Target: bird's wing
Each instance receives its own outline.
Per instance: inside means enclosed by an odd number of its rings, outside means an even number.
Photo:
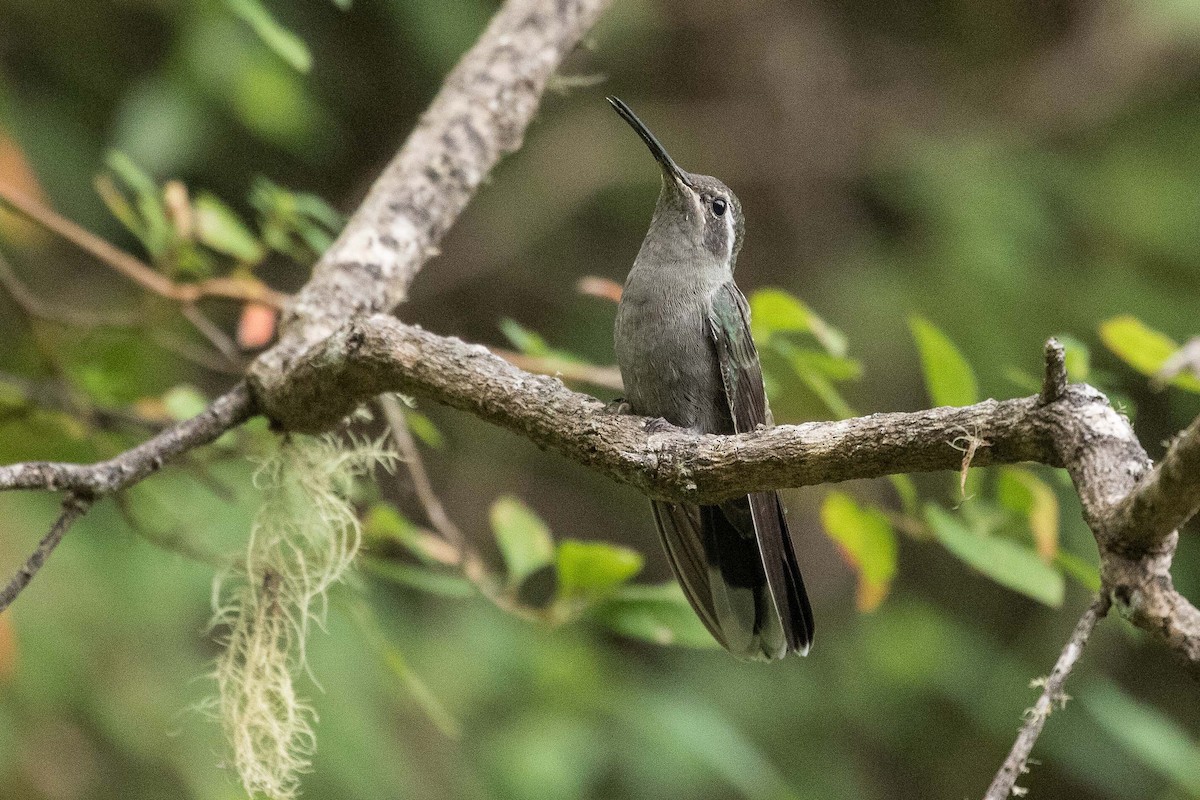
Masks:
[[[776,492],[760,492],[722,504],[722,511],[735,528],[745,531],[752,527],[758,546],[769,592],[786,637],[788,650],[807,651],[812,639],[813,627],[812,613],[798,566],[781,502]],[[748,304],[735,285],[729,281],[717,289],[710,298],[709,331],[714,346],[725,396],[736,433],[748,432],[772,422],[766,398],[759,358],[751,335]]]

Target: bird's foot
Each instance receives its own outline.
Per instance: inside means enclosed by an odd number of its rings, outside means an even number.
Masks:
[[[661,417],[656,417],[648,420],[644,426],[644,430],[650,434],[671,432],[683,430]]]
[[[633,413],[631,405],[623,398],[616,398],[604,406],[603,413],[615,415],[628,415]]]

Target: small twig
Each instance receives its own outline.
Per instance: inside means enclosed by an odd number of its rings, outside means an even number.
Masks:
[[[112,327],[128,328],[137,326],[137,317],[131,314],[104,314],[52,306],[36,296],[18,277],[7,260],[0,254],[0,282],[11,297],[28,317],[79,328]]]
[[[1062,706],[1067,698],[1063,691],[1065,682],[1082,653],[1084,647],[1098,621],[1108,613],[1109,601],[1105,593],[1095,599],[1080,619],[1048,678],[1034,683],[1043,687],[1043,691],[1034,706],[1026,711],[1025,721],[1011,750],[985,795],[983,800],[1005,800],[1012,794],[1017,778],[1026,771],[1026,765],[1033,747],[1048,717],[1056,704]]]
[[[61,237],[149,291],[182,303],[194,303],[205,297],[218,297],[246,302],[259,302],[281,309],[289,298],[253,278],[239,278],[219,277],[193,283],[176,283],[133,255],[122,250],[33,199],[8,186],[0,184],[0,200],[25,216]]]
[[[414,490],[431,525],[443,539],[459,551],[459,562],[465,561],[464,549],[466,540],[461,531],[448,516],[430,481],[418,449],[409,429],[400,401],[393,394],[384,394],[379,399],[393,439],[400,451]]]
[[[416,494],[430,523],[441,538],[456,550],[456,559],[447,565],[459,567],[465,576],[487,596],[496,601],[495,593],[487,584],[487,569],[485,564],[458,527],[450,518],[436,493],[426,471],[418,449],[409,429],[399,400],[392,394],[385,394],[378,398],[393,438],[399,448]]]
[[[492,352],[515,366],[532,373],[558,377],[564,380],[620,392],[624,390],[622,379],[619,369],[614,366],[600,366],[566,360],[561,358],[532,356],[500,348],[491,348]]]
[[[145,442],[109,460],[86,465],[80,464],[48,462],[25,462],[0,467],[0,490],[26,489],[67,490],[86,495],[105,495],[121,490],[160,470],[166,463],[198,447],[216,440],[224,433],[249,419],[256,412],[256,401],[248,385],[241,381],[217,399],[201,414],[171,426]]]
[[[1051,404],[1063,396],[1066,390],[1068,379],[1065,363],[1065,350],[1061,343],[1055,338],[1051,338],[1045,344],[1045,373],[1042,388],[1039,397],[1039,404],[1044,405]]]
[[[241,366],[240,352],[234,341],[210,319],[193,303],[185,303],[181,304],[181,313],[230,363],[234,367]]]
[[[61,513],[49,531],[42,539],[37,547],[0,593],[0,614],[6,609],[27,586],[59,543],[71,525],[88,511],[94,500],[84,495],[71,493],[64,498]]]

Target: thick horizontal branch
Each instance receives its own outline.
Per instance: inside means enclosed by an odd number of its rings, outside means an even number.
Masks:
[[[1062,465],[1055,451],[1054,431],[1081,407],[1108,407],[1102,395],[1086,387],[1072,387],[1059,403],[1042,407],[1036,397],[906,413],[890,413],[840,421],[784,425],[736,436],[699,435],[686,431],[646,434],[642,418],[610,414],[597,399],[570,390],[554,378],[530,375],[481,347],[404,324],[389,316],[379,315],[348,325],[300,357],[292,366],[284,393],[262,396],[266,412],[291,430],[320,430],[364,400],[384,391],[397,391],[462,409],[661,499],[712,502],[752,491],[876,477],[894,473],[959,469],[963,453],[952,444],[962,436],[976,436],[985,442],[975,452],[975,465],[1032,461]]]
[[[159,470],[169,461],[195,448],[211,442],[227,431],[248,419],[255,410],[253,398],[245,382],[241,382],[212,403],[209,408],[197,416],[168,428],[140,445],[108,460],[89,465],[51,462],[30,462],[0,467],[0,490],[27,489],[52,490],[69,490],[84,497],[94,497],[112,493],[128,486]]]

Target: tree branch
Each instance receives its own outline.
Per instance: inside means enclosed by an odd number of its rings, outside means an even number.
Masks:
[[[227,431],[247,420],[256,411],[253,398],[245,382],[239,382],[228,392],[217,399],[201,414],[168,428],[145,442],[111,459],[89,465],[49,462],[29,462],[0,467],[0,490],[33,489],[56,491],[67,490],[86,497],[102,496],[122,489],[161,469],[167,462],[195,448],[211,442]]]
[[[0,614],[6,609],[27,586],[56,547],[72,524],[88,511],[94,500],[76,493],[70,493],[64,498],[61,513],[47,534],[43,537],[35,551],[31,554],[23,565],[0,592]]]
[[[251,372],[256,383],[271,387],[295,352],[326,337],[352,317],[390,310],[406,298],[409,285],[423,264],[437,252],[438,245],[499,159],[519,148],[549,79],[612,0],[508,0],[492,19],[485,32],[447,78],[440,91],[394,159],[382,173],[333,246],[320,259],[309,282],[295,298],[282,322],[280,344],[258,358]]]
[[[1026,770],[1027,761],[1034,745],[1047,719],[1056,705],[1064,706],[1068,698],[1063,689],[1066,681],[1098,621],[1106,615],[1110,604],[1105,596],[1099,596],[1092,603],[1080,619],[1048,678],[1033,683],[1043,687],[1043,691],[1034,706],[1025,712],[1025,722],[1007,758],[996,775],[985,795],[983,800],[1006,800],[1013,791],[1017,780]]]
[[[1200,417],[1198,417],[1174,439],[1159,465],[1138,484],[1136,488],[1121,501],[1113,513],[1113,530],[1134,548],[1149,549],[1186,523],[1200,507]]]

